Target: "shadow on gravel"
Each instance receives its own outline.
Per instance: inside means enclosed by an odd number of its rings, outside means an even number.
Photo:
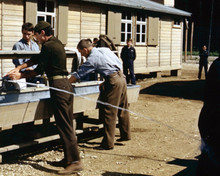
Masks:
[[[129,174],[131,173],[128,174],[116,172],[105,172],[107,173],[103,173],[102,176],[149,176],[151,175],[137,174]]]
[[[175,160],[168,162],[168,164],[180,166],[186,167],[186,168],[179,172],[173,175],[174,176],[196,176],[196,171],[198,162],[199,161],[195,159],[195,160],[190,159],[192,160],[182,159],[176,158]]]
[[[203,98],[203,94],[205,82],[205,80],[194,80],[192,81],[174,81],[159,83],[157,83],[149,87],[145,88],[140,91],[140,94],[146,94],[157,95],[173,97],[177,97],[187,99],[198,100],[202,100]]]

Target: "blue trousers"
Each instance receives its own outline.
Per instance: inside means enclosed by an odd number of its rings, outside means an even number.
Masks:
[[[130,79],[131,80],[131,84],[134,84],[135,86],[136,82],[134,71],[134,61],[131,59],[129,59],[123,62],[123,72],[126,77],[127,84],[128,84],[130,83]],[[128,74],[128,69],[130,73],[130,77]]]

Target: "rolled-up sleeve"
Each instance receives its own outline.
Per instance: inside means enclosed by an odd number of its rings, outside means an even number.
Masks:
[[[75,72],[71,73],[71,75],[76,77],[78,80],[82,79],[90,73],[95,70],[95,68],[93,64],[88,61],[86,61],[83,65],[79,67],[79,69]]]

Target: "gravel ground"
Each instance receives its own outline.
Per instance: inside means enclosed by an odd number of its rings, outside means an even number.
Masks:
[[[202,98],[202,88],[204,84],[204,80],[196,80],[198,65],[194,64],[184,63],[181,77],[169,77],[165,71],[163,77],[155,79],[149,78],[138,79],[138,83],[141,87],[138,101],[130,105],[130,110],[137,114],[131,114],[131,120],[132,140],[124,143],[115,143],[115,150],[105,151],[97,151],[92,148],[100,144],[102,138],[98,137],[84,142],[79,143],[80,156],[84,165],[84,171],[72,175],[89,176],[181,176],[194,176],[196,171],[197,159],[200,153],[200,139],[197,124],[198,118],[202,105],[201,96]],[[0,166],[0,176],[49,176],[56,175],[56,171],[62,168],[52,166],[52,162],[61,160],[63,157],[63,151],[59,141],[56,141],[45,144],[22,149],[18,151],[7,153],[3,155],[3,162]],[[97,110],[84,112],[91,117],[97,117]],[[118,129],[116,132],[116,140],[119,136]]]

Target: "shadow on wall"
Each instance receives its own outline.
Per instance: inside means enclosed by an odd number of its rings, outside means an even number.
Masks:
[[[116,172],[107,172],[101,175],[104,176],[149,176],[151,175],[137,174],[129,174],[131,173],[127,174]]]
[[[205,80],[196,80],[192,81],[174,81],[161,83],[157,83],[149,87],[145,88],[140,91],[140,94],[144,94],[159,95],[164,96],[177,97],[186,99],[199,100],[203,100],[203,94],[204,90]]]

